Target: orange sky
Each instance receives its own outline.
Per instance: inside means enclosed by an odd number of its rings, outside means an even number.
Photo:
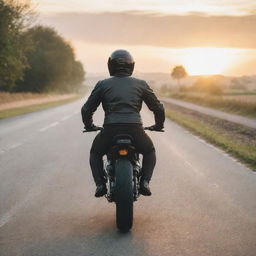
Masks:
[[[136,69],[141,72],[169,72],[174,65],[184,65],[190,74],[212,74],[219,73],[229,75],[249,75],[256,74],[256,24],[255,5],[254,1],[228,0],[219,1],[205,0],[190,1],[192,4],[183,4],[188,1],[159,0],[155,1],[151,0],[127,1],[115,0],[104,1],[100,0],[92,1],[85,0],[65,1],[61,1],[38,0],[38,9],[41,13],[40,19],[42,23],[53,26],[65,37],[71,42],[75,49],[78,57],[84,64],[87,72],[107,72],[106,63],[108,57],[112,51],[118,48],[129,49],[136,59]]]

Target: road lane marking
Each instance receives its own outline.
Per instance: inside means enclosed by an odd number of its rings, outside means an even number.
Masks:
[[[55,122],[47,126],[40,129],[38,130],[41,132],[43,132],[49,129],[58,125],[59,123],[60,122]]]
[[[205,173],[201,171],[197,168],[189,161],[177,150],[168,143],[165,139],[161,137],[162,142],[175,154],[180,158],[185,165],[189,167],[190,171],[191,170],[198,175],[203,179],[204,179],[209,183],[207,184],[215,190],[220,189],[220,188],[219,184],[215,183],[216,182],[212,183],[212,179],[209,178]]]
[[[72,117],[72,115],[69,115],[64,117],[60,120],[63,121],[64,121]]]
[[[12,145],[6,150],[9,150],[14,149],[22,145],[24,143],[17,143]]]
[[[19,147],[25,143],[23,142],[19,143],[16,143],[8,147],[4,150],[0,150],[0,155],[5,153],[13,149],[15,149]]]
[[[212,186],[212,187],[217,189],[218,187],[219,189],[219,185],[217,183],[213,183],[209,185]]]
[[[181,159],[182,159],[182,163],[183,162],[192,170],[200,176],[203,177],[205,176],[205,174],[201,172],[201,171],[194,167],[192,163],[191,163],[180,153],[172,147],[164,137],[160,137],[160,140],[175,154]]]
[[[40,196],[44,191],[43,189],[45,189],[50,180],[51,180],[55,177],[61,172],[61,168],[53,172],[52,172],[46,176],[40,177],[40,180],[36,186],[32,187],[23,199],[12,206],[4,215],[0,216],[0,228],[1,228],[5,225],[23,208],[24,208],[24,206],[36,197]]]
[[[41,190],[37,190],[37,191],[34,189],[33,188],[23,200],[17,203],[13,206],[11,208],[7,213],[2,216],[1,215],[0,222],[0,228],[1,228],[10,221],[11,218],[16,215],[17,212],[22,208],[23,208],[26,203],[38,195],[39,195],[40,191]]]
[[[190,132],[186,130],[185,129],[186,128],[181,127],[180,128],[184,129],[184,131],[184,132],[189,134],[198,140],[199,140],[199,142],[206,145],[222,155],[227,158],[231,160],[240,166],[249,170],[243,163],[239,160],[235,158],[231,155],[223,150],[218,148],[215,146],[209,143],[205,140],[198,136],[193,134]],[[177,125],[176,122],[175,124]]]
[[[40,189],[36,188],[37,189],[33,188],[35,189],[31,189],[25,198],[19,202],[13,205],[7,213],[0,217],[0,228],[2,227],[9,222],[12,217],[16,215],[16,214],[25,204],[36,196],[39,195],[40,191]]]

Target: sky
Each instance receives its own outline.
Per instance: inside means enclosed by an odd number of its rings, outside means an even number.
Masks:
[[[169,73],[174,66],[183,65],[191,75],[210,74],[221,74],[235,76],[256,74],[256,0],[246,0],[156,0],[75,0],[71,1],[65,0],[33,0],[36,4],[40,23],[52,26],[71,43],[75,50],[78,59],[82,61],[88,73],[107,73],[106,63],[109,56],[114,49],[128,49],[136,60],[135,70],[139,72],[160,72]]]

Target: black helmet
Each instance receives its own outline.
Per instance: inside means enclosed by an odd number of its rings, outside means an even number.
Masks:
[[[125,50],[119,49],[121,50],[117,50],[112,53],[108,60],[108,67],[110,75],[111,76],[113,76],[118,73],[121,72],[127,73],[128,75],[132,75],[135,63],[133,58],[129,52]]]

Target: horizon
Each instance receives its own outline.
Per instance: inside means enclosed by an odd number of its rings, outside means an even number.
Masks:
[[[164,0],[156,1],[142,0],[138,1],[122,2],[118,0],[102,1],[104,0],[90,1],[75,0],[71,3],[63,0],[61,5],[58,1],[40,0],[34,0],[38,5],[37,9],[39,13],[39,23],[53,27],[72,44],[79,60],[84,64],[87,73],[107,73],[107,60],[112,51],[119,49],[127,49],[134,57],[136,64],[135,71],[146,73],[158,72],[165,73],[170,73],[172,68],[177,65],[183,65],[190,75],[211,75],[218,74],[228,76],[256,75],[256,36],[254,32],[256,28],[255,2],[250,0],[246,1],[237,0],[233,1],[192,1],[188,5],[183,1],[168,1]]]

